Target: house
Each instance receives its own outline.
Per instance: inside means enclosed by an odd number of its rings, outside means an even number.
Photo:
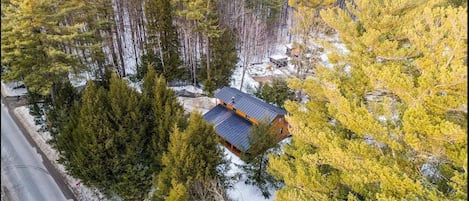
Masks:
[[[288,128],[288,124],[284,116],[288,113],[283,109],[267,103],[258,98],[231,87],[225,87],[217,91],[215,95],[219,102],[216,106],[206,113],[205,113],[204,117],[208,122],[212,122],[218,135],[222,139],[222,143],[231,151],[240,157],[240,153],[245,153],[249,150],[250,146],[248,138],[252,125],[258,124],[262,120],[265,118],[275,127],[278,132],[278,139],[279,141],[290,135]]]

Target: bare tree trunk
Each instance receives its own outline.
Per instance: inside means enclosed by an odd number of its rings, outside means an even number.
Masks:
[[[244,79],[247,68],[247,59],[248,55],[246,54],[247,48],[247,44],[246,38],[247,40],[247,35],[245,27],[246,23],[245,16],[245,7],[243,3],[242,5],[241,9],[242,13],[242,16],[241,14],[242,20],[242,41],[241,39],[242,46],[241,44],[242,49],[240,51],[244,52],[243,53],[243,65],[242,76],[240,85],[240,89],[242,92],[242,88],[244,83]]]
[[[206,52],[207,72],[207,80],[210,80],[211,79],[210,74],[210,61],[211,63],[210,56],[210,40],[207,36],[206,38],[206,49],[207,47]]]
[[[140,23],[142,16],[140,8],[143,2],[142,0],[136,0],[134,1],[127,1],[128,12],[131,31],[132,32],[131,37],[134,53],[135,64],[138,69],[139,64],[139,60],[140,56],[139,52],[144,48],[142,47],[141,46],[142,42],[140,41],[141,37],[139,35],[141,34]]]
[[[157,38],[158,50],[160,56],[160,60],[162,65],[163,72],[166,76],[166,71],[165,62],[164,55],[163,51],[162,44],[160,37],[160,35],[159,35],[155,38]]]
[[[122,45],[121,32],[123,32],[123,26],[124,26],[121,6],[119,0],[113,0],[113,4],[115,5],[113,16],[114,16],[114,22],[112,27],[113,37],[113,42],[115,42],[118,48],[113,50],[116,52],[117,60],[118,58],[117,67],[118,73],[120,77],[125,77],[125,66],[123,56],[124,49],[123,51]]]
[[[106,31],[108,35],[107,38],[105,33],[101,33],[103,34],[102,37],[108,39],[106,40],[107,46],[105,43],[104,47],[108,46],[107,47],[109,50],[110,57],[107,58],[109,58],[109,62],[112,66],[113,69],[117,71],[118,69],[117,64],[118,66],[117,61],[116,56],[117,58],[116,51],[114,44],[114,40],[113,31],[115,26],[113,23],[110,28],[106,30]],[[114,21],[113,13],[107,13],[107,11],[105,11],[105,18],[109,19],[110,21]],[[105,53],[107,52],[105,51],[104,51]]]
[[[194,34],[191,30],[190,32],[189,44],[191,47],[190,55],[190,59],[192,66],[193,72],[194,86],[196,86],[197,82],[197,78],[196,74],[197,69],[196,58],[195,51],[196,53],[196,39],[194,39]]]

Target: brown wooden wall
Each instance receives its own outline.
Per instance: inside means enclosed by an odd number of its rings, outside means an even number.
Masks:
[[[277,132],[279,137],[278,139],[279,141],[283,139],[289,135],[290,133],[288,127],[288,123],[285,118],[285,115],[278,115],[272,122]],[[280,130],[281,128],[281,132],[280,134]]]

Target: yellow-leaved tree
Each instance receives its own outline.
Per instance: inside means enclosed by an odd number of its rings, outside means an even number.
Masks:
[[[348,51],[330,51],[329,59],[334,65],[330,68],[318,65],[314,70],[314,77],[303,80],[293,79],[288,83],[291,88],[302,91],[310,97],[306,103],[286,102],[286,108],[291,114],[288,118],[293,136],[292,144],[286,147],[284,154],[270,159],[270,172],[284,181],[286,186],[275,194],[276,200],[335,200],[339,199],[362,200],[467,200],[467,36],[467,5],[452,7],[453,3],[447,1],[373,0],[355,0],[346,2],[346,9],[330,6],[321,12],[321,16],[328,25],[335,29]]]

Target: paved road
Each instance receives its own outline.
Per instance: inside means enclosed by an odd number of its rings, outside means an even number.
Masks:
[[[1,160],[2,185],[7,185],[9,197],[13,200],[22,201],[63,201],[67,200],[56,182],[52,177],[44,164],[41,155],[32,147],[11,117],[2,99],[1,108]]]

